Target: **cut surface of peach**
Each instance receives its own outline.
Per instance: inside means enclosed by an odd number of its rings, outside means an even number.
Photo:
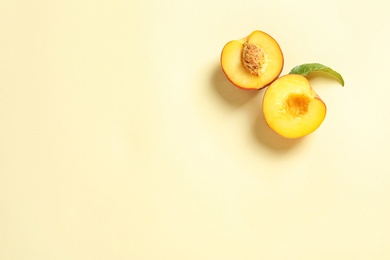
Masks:
[[[283,68],[284,60],[282,52],[279,45],[276,40],[266,33],[258,30],[253,32],[247,37],[241,39],[228,42],[224,47],[221,54],[221,63],[222,69],[229,80],[237,87],[245,89],[260,89],[268,85],[279,76]]]
[[[263,111],[265,119],[268,125],[279,134],[287,138],[298,138],[310,134],[319,127],[325,118],[326,114],[326,105],[319,97],[311,87],[309,82],[305,77],[300,75],[291,74],[289,75],[283,76],[273,82],[266,90],[263,99]]]

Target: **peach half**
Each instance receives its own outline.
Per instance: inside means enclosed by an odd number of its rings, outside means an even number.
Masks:
[[[283,68],[284,62],[284,58],[280,47],[276,40],[266,33],[258,30],[253,32],[248,36],[239,40],[234,40],[227,43],[224,47],[222,51],[220,60],[223,71],[229,80],[236,86],[243,89],[260,89],[266,86],[276,79],[280,74]]]
[[[266,90],[263,99],[263,111],[266,122],[272,129],[282,136],[288,138],[298,138],[310,134],[319,127],[325,118],[326,114],[326,105],[319,97],[312,88],[308,80],[303,76],[295,74],[290,74],[281,77],[273,82]]]

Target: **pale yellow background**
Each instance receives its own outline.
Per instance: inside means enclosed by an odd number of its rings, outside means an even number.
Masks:
[[[390,171],[389,148],[390,144],[389,31],[389,5],[387,1],[306,1],[302,0],[266,1],[212,1],[206,0],[186,1],[118,1],[36,1],[0,0],[0,260],[165,259],[279,260],[390,259]],[[308,62],[320,62],[341,72],[346,82],[344,89],[333,79],[313,77],[309,80],[327,105],[329,114],[317,132],[300,140],[284,140],[265,126],[261,109],[263,91],[247,92],[234,88],[221,73],[219,55],[225,42],[245,36],[255,29],[265,30],[281,44],[285,59],[284,75],[295,65]]]

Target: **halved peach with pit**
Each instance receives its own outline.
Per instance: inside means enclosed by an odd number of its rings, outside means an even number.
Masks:
[[[279,76],[283,68],[284,62],[283,54],[279,45],[274,38],[264,32],[258,30],[253,32],[247,37],[241,39],[228,42],[224,47],[221,54],[221,62],[222,70],[230,81],[236,86],[243,89],[260,89],[267,86]]]

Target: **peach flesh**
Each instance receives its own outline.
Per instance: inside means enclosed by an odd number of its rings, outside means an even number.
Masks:
[[[298,138],[309,134],[316,130],[322,123],[326,115],[326,105],[312,89],[307,79],[303,76],[291,74],[289,75],[283,76],[273,82],[267,89],[264,95],[263,102],[263,110],[264,116],[268,125],[279,134],[287,138]]]
[[[236,86],[243,89],[260,89],[268,85],[279,76],[283,68],[284,60],[282,52],[279,45],[276,40],[266,33],[261,31],[254,31],[247,37],[241,39],[228,42],[224,47],[221,54],[221,62],[222,70],[230,81]]]

